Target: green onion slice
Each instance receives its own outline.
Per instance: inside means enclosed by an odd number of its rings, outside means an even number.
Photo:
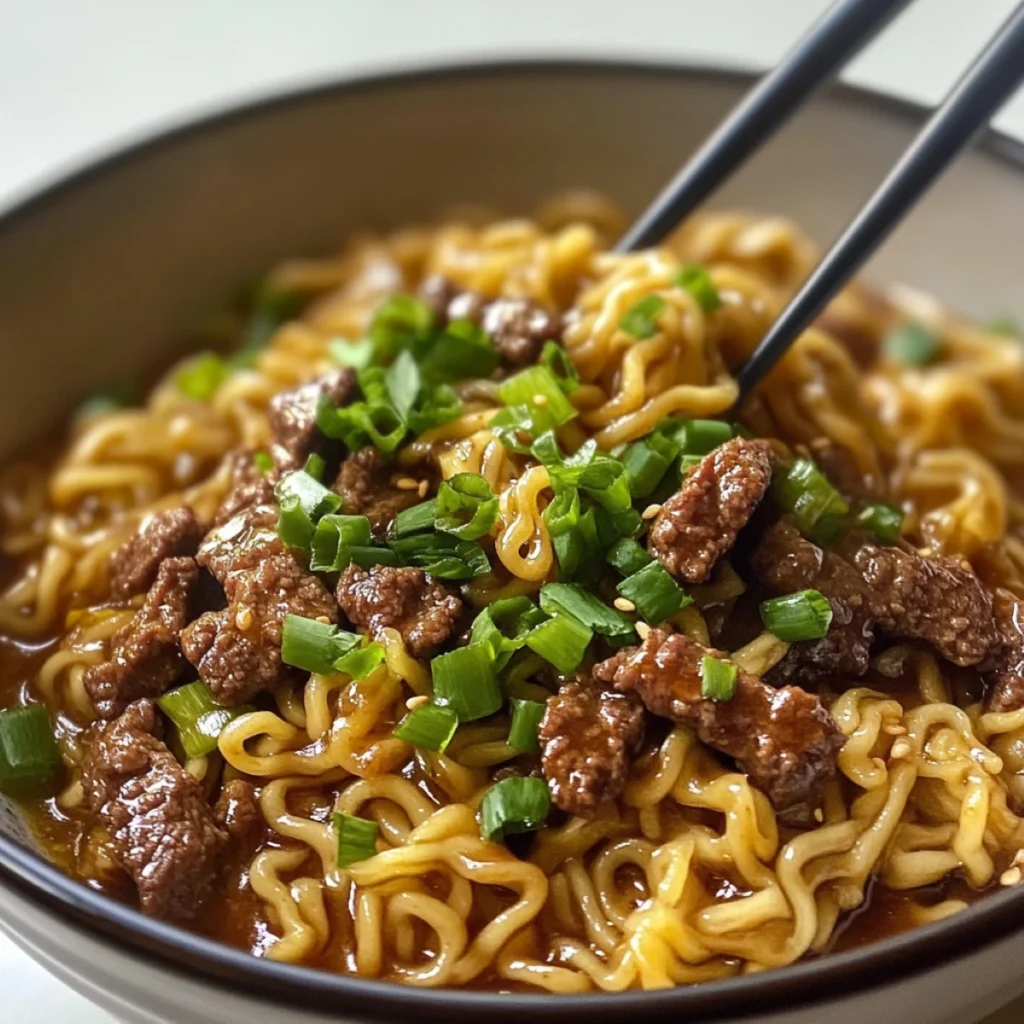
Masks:
[[[498,681],[492,652],[488,644],[473,643],[434,658],[431,667],[435,703],[452,709],[463,722],[473,721],[493,714],[501,708],[504,700]]]
[[[403,350],[397,356],[385,372],[385,379],[388,396],[392,406],[403,421],[407,421],[409,412],[416,400],[421,388],[420,369],[409,350]]]
[[[536,701],[512,698],[510,702],[511,710],[511,719],[507,742],[510,747],[521,752],[531,753],[539,751],[538,729],[546,709],[546,704]]]
[[[409,410],[406,417],[408,427],[416,435],[457,418],[462,408],[462,403],[454,389],[447,384],[423,385],[415,404]]]
[[[773,488],[776,499],[783,509],[792,513],[795,523],[803,535],[819,543],[833,543],[840,532],[843,518],[849,513],[849,506],[827,478],[811,459],[797,458],[787,471],[777,477]]]
[[[886,544],[895,544],[901,536],[904,515],[902,510],[890,504],[879,502],[866,505],[858,515],[858,521],[868,529],[872,531],[879,540]]]
[[[734,697],[737,685],[738,671],[735,665],[711,656],[703,656],[701,663],[701,694],[703,698],[715,701],[729,701]]]
[[[212,352],[203,352],[188,360],[175,372],[174,381],[177,388],[185,396],[198,401],[206,401],[217,391],[220,386],[231,374],[231,369],[223,358]]]
[[[484,644],[490,648],[496,671],[501,671],[515,652],[523,647],[531,630],[546,618],[544,614],[527,596],[517,596],[494,602],[483,609],[473,621],[470,639],[472,644]]]
[[[400,721],[394,730],[394,736],[420,749],[443,753],[454,735],[459,724],[459,717],[452,708],[434,703],[427,703],[414,708]]]
[[[679,286],[693,295],[704,313],[709,313],[720,307],[722,303],[719,293],[706,269],[699,265],[689,265],[682,268],[674,278]]]
[[[274,465],[273,459],[269,453],[265,451],[256,451],[253,456],[253,465],[260,474],[264,476],[272,472]]]
[[[320,455],[316,453],[311,453],[307,458],[303,468],[304,472],[318,482],[322,483],[326,467],[325,459]]]
[[[618,325],[620,329],[638,340],[650,338],[659,332],[658,318],[664,310],[666,305],[665,300],[659,295],[651,294],[636,302],[622,317]]]
[[[487,480],[479,474],[464,471],[441,483],[436,499],[437,529],[463,540],[475,540],[489,534],[497,520],[499,509],[499,500]]]
[[[176,729],[183,749],[188,757],[195,758],[206,756],[216,750],[220,733],[232,720],[253,709],[247,706],[225,707],[216,700],[206,684],[196,681],[171,690],[159,697],[157,703],[161,710],[170,720]]]
[[[385,653],[383,647],[374,641],[363,646],[355,648],[342,655],[334,662],[333,670],[344,673],[358,681],[365,681],[385,659]]]
[[[379,358],[389,359],[397,356],[401,350],[423,343],[432,336],[435,324],[434,313],[427,304],[412,296],[405,294],[395,294],[384,301],[375,311],[368,333]]]
[[[333,339],[328,346],[329,352],[334,361],[340,365],[359,370],[368,367],[373,362],[375,354],[375,346],[369,338],[353,341],[345,339]]]
[[[551,370],[541,365],[536,365],[519,372],[501,383],[498,388],[498,394],[505,405],[516,409],[523,407],[528,410],[529,434],[534,439],[547,430],[555,429],[578,415],[576,409],[568,399]],[[492,425],[501,416],[500,412],[492,421]]]
[[[279,504],[289,498],[297,498],[303,510],[313,522],[325,514],[337,512],[341,507],[342,499],[339,495],[329,490],[316,478],[303,470],[286,473],[275,486],[275,496]]]
[[[606,604],[592,593],[577,584],[558,583],[544,584],[540,592],[540,608],[552,617],[561,614],[570,616],[601,635],[608,637],[633,637],[635,632],[632,622],[622,613]]]
[[[922,367],[933,361],[940,352],[941,342],[938,336],[922,325],[912,322],[907,322],[892,330],[883,340],[882,347],[887,357],[896,362],[913,367]]]
[[[473,541],[463,541],[443,533],[418,533],[388,541],[388,546],[407,564],[421,568],[433,576],[444,579],[459,580],[471,579],[489,573],[491,568],[487,553]]]
[[[434,524],[437,517],[437,506],[436,499],[430,499],[398,513],[393,521],[390,529],[394,538],[401,538],[409,535],[434,529]]]
[[[0,788],[17,788],[44,783],[52,777],[61,764],[61,758],[47,709],[42,703],[0,710]]]
[[[478,816],[483,838],[491,842],[499,841],[506,835],[537,830],[546,822],[550,809],[550,798],[545,780],[532,777],[509,777],[493,785],[485,794],[481,802]]]
[[[733,424],[720,420],[695,419],[689,420],[668,421],[665,426],[664,431],[678,446],[680,453],[692,456],[702,456],[710,453],[735,435]]]
[[[343,813],[333,813],[333,822],[338,841],[337,862],[339,867],[346,868],[353,864],[373,857],[376,853],[376,843],[378,832],[377,822]]]
[[[294,494],[279,501],[278,516],[276,528],[278,535],[284,544],[297,549],[308,550],[312,542],[315,528],[313,521],[302,506],[301,499]]]
[[[491,376],[500,361],[500,355],[483,329],[469,320],[451,322],[420,358],[420,370],[424,379],[436,382],[449,382],[470,379],[485,379]]]
[[[526,638],[526,645],[565,675],[571,674],[579,665],[593,636],[591,629],[570,615],[559,614],[535,627]]]
[[[760,606],[760,615],[767,629],[782,641],[796,642],[823,638],[828,633],[833,614],[830,603],[819,591],[810,589],[765,601]]]
[[[359,515],[329,514],[323,516],[315,526],[310,545],[310,569],[316,572],[333,572],[343,570],[352,560],[350,549],[354,547],[369,547],[372,542],[371,526],[367,517]]]
[[[316,674],[329,674],[335,672],[335,662],[361,645],[363,639],[361,635],[343,631],[336,626],[289,613],[285,618],[282,630],[282,660],[289,665]]]
[[[658,561],[652,561],[646,566],[620,582],[617,587],[618,593],[634,604],[640,617],[648,623],[655,624],[663,622],[680,610],[692,603],[691,599]]]
[[[577,388],[579,384],[578,372],[570,356],[563,346],[554,341],[547,341],[543,346],[540,357],[540,364],[549,370],[565,394],[572,394]]]
[[[633,537],[623,537],[612,544],[605,553],[605,560],[623,576],[631,576],[638,572],[653,561],[652,556]]]

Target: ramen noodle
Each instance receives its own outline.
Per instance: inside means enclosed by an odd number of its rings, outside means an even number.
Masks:
[[[1024,348],[1007,325],[984,328],[905,288],[845,290],[738,409],[735,373],[816,260],[816,249],[789,220],[727,213],[698,214],[658,248],[622,255],[609,250],[622,218],[606,200],[580,193],[548,202],[533,221],[454,216],[438,226],[354,237],[336,256],[285,261],[211,329],[209,349],[172,367],[139,402],[107,393],[84,403],[54,459],[11,462],[0,483],[6,565],[0,779],[20,797],[48,854],[72,876],[150,912],[271,959],[415,985],[572,993],[686,985],[776,967],[951,915],[991,888],[1019,883],[1024,855],[1024,641],[1016,626],[1024,588]]]

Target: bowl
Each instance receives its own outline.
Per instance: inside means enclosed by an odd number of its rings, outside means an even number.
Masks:
[[[6,455],[59,424],[78,398],[104,380],[160,366],[180,350],[180,337],[225,297],[282,256],[328,250],[350,230],[426,220],[446,205],[479,200],[507,212],[525,212],[549,193],[580,184],[606,192],[634,211],[647,200],[753,82],[750,75],[704,68],[584,61],[535,61],[435,68],[335,82],[253,104],[174,130],[96,163],[0,216],[0,333],[6,364],[0,379],[0,451]],[[672,990],[561,997],[412,989],[260,960],[151,919],[74,882],[46,862],[13,805],[0,805],[0,928],[58,977],[123,1020],[286,1024],[334,1021],[598,1021],[667,1019],[774,1024],[856,1024],[883,1019],[969,1024],[1024,991],[1024,888],[995,893],[953,917],[869,946],[774,971]],[[1020,309],[1020,274],[1024,259],[1024,146],[991,133],[943,179],[880,253],[869,273],[878,279],[911,281],[970,313]],[[817,240],[828,243],[880,179],[926,116],[918,107],[843,86],[812,103],[715,197],[715,202],[793,216]]]

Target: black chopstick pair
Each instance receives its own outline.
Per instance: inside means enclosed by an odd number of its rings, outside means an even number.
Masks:
[[[737,376],[741,399],[748,394],[841,287],[870,256],[955,157],[975,137],[1024,80],[1024,4],[1020,4],[959,81],[867,203],[852,220],[760,342]],[[660,241],[699,203],[711,193],[819,87],[835,75],[909,0],[838,0],[778,66],[738,106],[620,240],[616,251],[628,252]]]

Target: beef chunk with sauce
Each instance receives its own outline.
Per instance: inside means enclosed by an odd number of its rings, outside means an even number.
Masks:
[[[154,706],[147,700],[130,705],[118,719],[104,726],[88,750],[82,765],[82,780],[87,806],[111,835],[116,859],[137,885],[141,910],[150,915],[179,923],[189,920],[210,892],[228,836],[217,825],[199,782],[183,769],[159,737],[159,722]]]
[[[993,654],[985,678],[988,689],[987,700],[987,710],[995,712],[1009,712],[1024,708],[1024,604],[1016,599],[1008,591],[997,591],[994,601],[995,618],[1003,643]]]
[[[181,649],[220,702],[235,706],[287,680],[293,673],[281,660],[281,634],[285,617],[291,614],[337,622],[337,607],[326,587],[287,551],[274,530],[276,511],[268,506],[253,506],[211,532],[200,547],[197,560],[221,582],[229,602],[226,609],[204,613],[183,632]]]
[[[543,770],[554,803],[567,813],[592,817],[599,804],[618,796],[626,781],[630,759],[642,741],[644,729],[644,709],[635,697],[615,692],[589,680],[573,680],[561,686],[558,693],[550,697],[539,730]]]
[[[250,782],[236,777],[223,785],[212,815],[218,826],[230,836],[233,842],[240,844],[250,844],[257,836],[264,823],[254,788]]]
[[[441,325],[458,320],[468,320],[480,326],[486,331],[505,363],[514,366],[523,366],[535,363],[545,342],[562,338],[562,318],[530,298],[499,298],[488,301],[475,292],[459,289],[454,283],[438,274],[426,279],[420,287],[419,295],[432,309]]]
[[[214,516],[214,526],[219,526],[231,519],[244,509],[254,505],[271,505],[274,501],[274,484],[278,474],[274,470],[263,472],[255,461],[256,450],[252,449],[241,449],[229,454],[229,482],[227,494]]]
[[[368,518],[375,536],[384,537],[398,513],[419,503],[424,500],[416,489],[402,489],[392,485],[389,480],[389,474],[379,451],[369,446],[351,454],[343,461],[332,489],[343,498],[342,511],[346,514],[363,515]]]
[[[420,568],[375,566],[367,571],[351,563],[341,575],[336,592],[338,604],[351,622],[375,637],[384,628],[395,628],[401,634],[410,653],[415,657],[425,657],[454,634],[462,606],[462,601]]]
[[[721,445],[708,455],[689,473],[678,491],[664,502],[653,523],[649,537],[649,550],[673,574],[693,584],[706,581],[719,557],[731,548],[740,529],[746,524],[763,497],[771,479],[771,447],[766,441],[735,438]]]
[[[268,407],[268,419],[277,445],[288,457],[294,466],[301,466],[314,447],[315,443],[320,435],[316,423],[316,409],[322,397],[326,396],[336,405],[344,405],[354,393],[356,386],[356,374],[351,368],[342,368],[326,374],[291,390],[281,392],[272,398]]]
[[[624,694],[636,694],[651,713],[694,728],[700,741],[732,757],[751,780],[769,798],[782,820],[794,825],[812,823],[814,809],[820,805],[822,785],[836,775],[836,755],[843,742],[842,733],[818,697],[795,687],[776,689],[754,676],[739,672],[734,698],[727,701],[713,701],[701,697],[701,660],[706,654],[723,660],[727,655],[708,649],[684,635],[653,629],[639,647],[627,648],[595,667],[594,677]]]
[[[156,697],[162,694],[180,677],[186,666],[180,650],[181,635],[190,618],[190,604],[198,579],[198,569],[192,557],[165,558],[142,606],[128,623],[112,634],[109,659],[86,670],[84,684],[100,717],[111,718],[120,714],[127,704],[144,697]]]
[[[146,592],[156,579],[159,566],[166,558],[194,555],[203,534],[203,529],[192,510],[187,505],[154,514],[142,523],[137,533],[113,553],[110,564],[111,592],[119,597],[129,597]]]
[[[766,531],[752,557],[752,567],[760,581],[771,593],[780,595],[810,588],[819,590],[829,601],[833,611],[833,622],[826,638],[794,644],[772,674],[773,681],[797,678],[810,681],[833,675],[862,675],[867,669],[871,645],[878,630],[896,639],[922,640],[932,645],[941,656],[960,666],[977,665],[999,649],[1002,642],[995,625],[992,600],[968,564],[948,558],[927,558],[900,548],[848,542],[850,556],[831,550],[823,550],[801,536],[792,521],[784,518]]]

